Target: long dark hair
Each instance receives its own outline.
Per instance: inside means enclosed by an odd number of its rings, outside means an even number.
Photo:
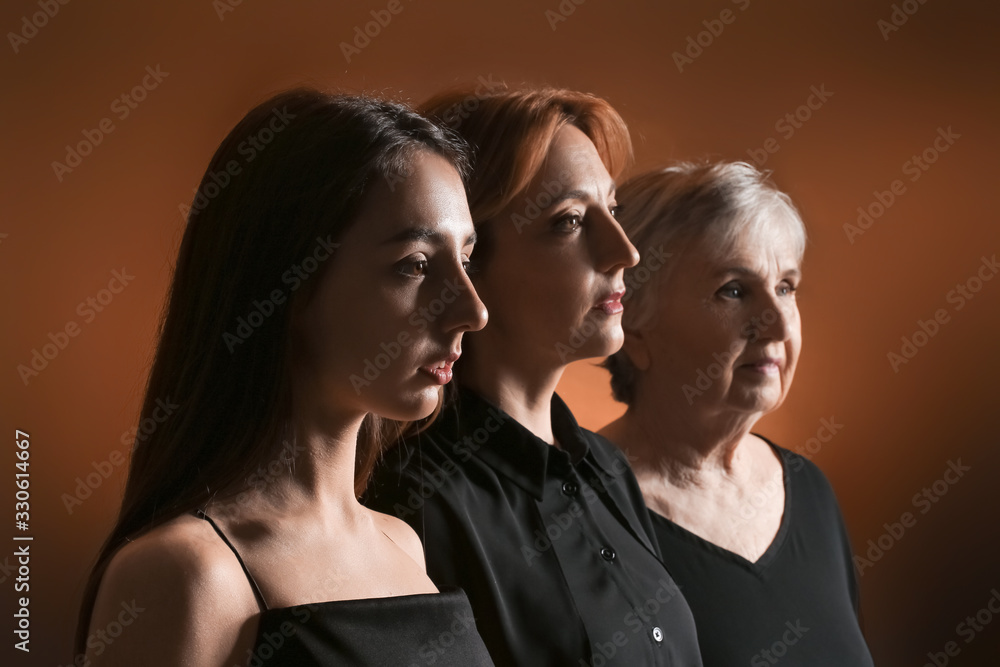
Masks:
[[[289,345],[293,313],[307,303],[338,240],[353,221],[369,182],[385,177],[391,186],[405,177],[415,151],[428,149],[450,160],[464,180],[469,173],[465,144],[448,130],[398,103],[298,89],[279,94],[251,110],[225,138],[210,162],[189,213],[144,400],[120,513],[87,581],[76,634],[76,651],[85,652],[91,614],[103,573],[115,552],[127,541],[206,502],[222,490],[234,488],[270,462],[290,463],[281,453],[290,436],[291,401]],[[399,424],[368,415],[359,435],[355,489],[360,495],[384,441],[398,435]]]

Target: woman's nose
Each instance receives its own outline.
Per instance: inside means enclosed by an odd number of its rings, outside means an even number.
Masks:
[[[484,304],[478,296],[467,272],[463,269],[447,282],[441,296],[446,306],[442,322],[446,331],[465,332],[481,330],[486,324],[488,320],[488,312]]]
[[[772,298],[759,310],[753,315],[746,327],[749,333],[748,337],[751,342],[755,342],[760,339],[777,341],[781,342],[787,340],[791,334],[790,318],[793,314],[787,309],[796,307],[781,303]]]
[[[621,269],[629,268],[638,264],[640,258],[638,251],[628,238],[618,221],[608,212],[603,212],[601,220],[594,226],[600,231],[592,236],[593,249],[597,260],[597,268],[601,273]]]

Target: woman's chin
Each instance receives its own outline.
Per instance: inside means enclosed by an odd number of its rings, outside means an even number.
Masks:
[[[765,414],[769,413],[775,410],[781,405],[783,398],[779,389],[767,387],[762,387],[747,391],[735,392],[730,392],[728,403],[743,412]]]
[[[566,363],[582,360],[608,357],[621,349],[624,341],[624,335],[620,326],[613,326],[601,331],[591,332],[590,337],[579,334],[572,336],[570,341],[556,346],[560,358]]]
[[[442,394],[440,386],[432,386],[408,393],[389,404],[371,411],[378,416],[397,421],[418,421],[430,416],[439,405]]]

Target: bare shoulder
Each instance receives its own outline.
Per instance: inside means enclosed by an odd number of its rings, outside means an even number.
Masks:
[[[207,522],[192,516],[182,516],[169,521],[122,547],[111,560],[101,582],[88,635],[87,654],[93,665],[213,665],[232,664],[233,659],[242,660],[252,643],[259,611],[252,590],[235,556]]]
[[[396,517],[376,511],[370,509],[373,520],[378,528],[382,530],[393,542],[425,570],[426,569],[423,546],[415,531],[404,521]]]

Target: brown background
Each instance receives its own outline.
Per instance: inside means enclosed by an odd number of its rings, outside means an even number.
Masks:
[[[1000,249],[995,201],[998,130],[996,11],[979,2],[909,1],[913,15],[885,40],[876,21],[890,19],[891,2],[810,3],[751,0],[745,11],[727,0],[682,3],[587,1],[552,29],[544,11],[558,9],[558,1],[470,3],[403,0],[403,10],[348,64],[339,46],[387,3],[243,2],[220,17],[210,0],[181,3],[70,2],[18,50],[1,45],[3,140],[0,282],[3,286],[2,419],[7,443],[0,447],[0,475],[13,479],[15,427],[31,433],[32,653],[15,664],[69,664],[71,631],[87,567],[116,510],[124,477],[121,467],[69,514],[61,498],[100,463],[126,452],[121,434],[134,427],[158,319],[183,225],[179,204],[187,204],[217,143],[249,107],[278,89],[300,82],[418,102],[443,87],[484,77],[589,90],[610,99],[631,127],[640,170],[672,159],[711,156],[739,160],[774,136],[781,147],[765,164],[804,213],[810,235],[801,298],[805,346],[795,387],[786,405],[758,429],[797,450],[831,417],[844,428],[814,456],[839,495],[857,554],[907,510],[918,520],[861,578],[866,631],[878,665],[919,665],[953,639],[961,650],[953,665],[997,665],[1000,618],[966,644],[955,626],[982,608],[999,582],[997,392],[1000,279],[989,282],[958,312],[945,295]],[[562,390],[587,427],[598,428],[617,413],[602,372],[582,363],[566,375]],[[906,192],[852,245],[842,228],[895,179],[904,179]],[[896,373],[886,356],[941,307],[952,319]],[[116,128],[60,183],[50,165],[107,116]],[[71,320],[82,330],[26,387],[16,370]],[[728,7],[736,19],[680,73],[671,57]],[[961,136],[915,183],[902,173],[903,163],[932,144],[940,126]],[[958,459],[972,469],[924,514],[915,509],[912,498]],[[790,138],[781,137],[774,124],[822,85],[834,95]],[[141,82],[147,65],[170,73],[125,120],[112,113],[111,102]],[[122,266],[136,278],[89,324],[76,305],[99,292]],[[0,569],[0,634],[5,654],[11,649],[14,574]],[[23,17],[40,11],[35,2],[13,0],[0,9],[0,30],[21,31]],[[12,481],[2,483],[0,540],[14,535]],[[13,546],[0,547],[0,567],[8,563]]]

